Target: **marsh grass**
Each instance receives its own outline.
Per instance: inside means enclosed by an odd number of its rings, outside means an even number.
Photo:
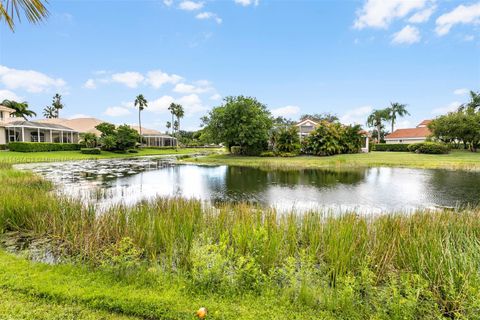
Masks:
[[[335,215],[313,212],[304,215],[284,214],[245,204],[204,207],[201,202],[179,198],[145,201],[131,207],[118,205],[98,214],[92,206],[83,206],[80,202],[59,197],[52,193],[52,185],[34,174],[13,170],[8,165],[0,164],[0,184],[3,190],[0,199],[0,231],[24,231],[62,241],[71,256],[95,266],[101,266],[107,252],[126,239],[131,239],[131,245],[141,253],[141,260],[148,266],[159,269],[166,273],[186,276],[197,290],[235,295],[262,291],[272,287],[286,295],[295,303],[335,310],[339,306],[354,312],[356,298],[366,302],[367,313],[369,297],[381,294],[399,294],[398,298],[415,301],[413,309],[418,311],[419,306],[432,300],[441,315],[453,318],[471,315],[480,310],[480,210],[474,208],[457,211],[421,211],[411,214],[390,214],[369,218],[352,213]]]

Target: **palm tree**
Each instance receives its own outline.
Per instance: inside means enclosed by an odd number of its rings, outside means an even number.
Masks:
[[[53,98],[52,105],[52,106],[55,110],[56,116],[56,118],[59,118],[59,111],[64,108],[64,105],[61,100],[62,98],[63,97],[59,94],[57,92]]]
[[[14,31],[15,24],[14,19],[15,15],[20,22],[20,9],[22,9],[24,13],[28,20],[32,23],[37,23],[41,21],[50,14],[41,0],[0,0],[0,20],[5,20],[11,30]]]
[[[168,132],[170,128],[171,128],[172,124],[170,121],[167,121],[166,126]]]
[[[43,115],[44,117],[49,119],[52,118],[58,118],[56,110],[53,106],[46,106],[43,110]]]
[[[176,113],[177,108],[177,104],[173,103],[171,103],[169,107],[168,108],[169,112],[170,111],[172,117],[172,121],[171,121],[170,125],[173,125],[174,121],[174,117]],[[174,132],[174,128],[172,128],[172,137]]]
[[[470,91],[470,98],[471,98],[470,102],[464,104],[460,106],[459,110],[461,111],[466,110],[470,112],[474,112],[478,109],[480,112],[480,92],[478,92]]]
[[[177,119],[178,124],[177,125],[177,132],[180,131],[180,119],[183,118],[185,113],[184,110],[183,106],[179,104],[177,104],[175,115]]]
[[[379,143],[381,139],[381,134],[380,132],[382,128],[383,122],[383,121],[387,121],[390,119],[389,116],[389,110],[387,109],[384,109],[380,110],[375,110],[368,116],[367,121],[367,125],[370,127],[374,127],[377,129],[378,141]]]
[[[391,103],[391,106],[387,109],[389,112],[389,119],[391,122],[391,131],[393,134],[394,130],[394,127],[397,116],[403,117],[406,115],[410,115],[408,111],[406,109],[406,105],[395,102],[396,103]]]
[[[142,139],[142,135],[141,118],[141,111],[142,111],[147,107],[148,101],[144,98],[143,94],[141,94],[137,96],[135,100],[134,105],[136,108],[138,105],[139,115],[139,129],[140,139]]]
[[[29,107],[27,102],[18,102],[11,100],[5,100],[0,104],[11,109],[15,110],[12,114],[13,116],[18,117],[22,117],[26,120],[28,120],[27,117],[32,117],[38,115],[33,111],[28,109]]]

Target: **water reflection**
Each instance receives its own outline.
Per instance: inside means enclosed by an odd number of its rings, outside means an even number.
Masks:
[[[300,212],[318,209],[323,210],[342,211],[355,210],[362,213],[375,213],[401,211],[409,211],[420,208],[429,208],[437,206],[455,206],[478,204],[480,196],[480,174],[471,172],[396,168],[376,168],[349,170],[265,170],[245,167],[177,165],[170,161],[147,159],[129,159],[127,160],[110,160],[84,161],[50,164],[33,164],[21,166],[41,173],[57,184],[59,192],[91,202],[100,208],[119,203],[133,204],[143,199],[151,199],[157,196],[174,196],[199,199],[212,203],[229,202],[248,202],[276,208],[282,211],[294,210]]]

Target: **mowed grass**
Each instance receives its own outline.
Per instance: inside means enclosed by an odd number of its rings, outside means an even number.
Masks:
[[[145,148],[138,150],[138,153],[116,153],[104,151],[99,155],[93,155],[83,154],[79,151],[67,151],[45,152],[35,152],[29,153],[5,151],[0,151],[0,162],[9,163],[13,164],[18,163],[45,162],[67,161],[74,160],[92,160],[114,158],[121,158],[145,156],[166,155],[178,155],[202,153],[220,152],[224,149],[194,148],[179,148],[178,150],[172,149],[151,149]]]
[[[2,190],[0,201],[0,234],[13,231],[28,234],[32,237],[50,239],[68,259],[66,264],[51,266],[33,262],[0,252],[0,288],[55,303],[66,304],[77,303],[84,308],[152,319],[190,319],[198,307],[205,306],[211,310],[210,319],[438,319],[442,318],[475,319],[480,313],[480,209],[475,208],[458,211],[422,211],[409,215],[386,215],[370,218],[351,213],[335,217],[316,211],[304,215],[284,214],[244,204],[220,206],[216,208],[205,207],[199,201],[180,199],[157,199],[130,207],[118,206],[99,214],[75,201],[58,197],[49,192],[51,184],[29,172],[16,171],[4,163],[0,168],[0,183]]]
[[[250,166],[256,167],[285,169],[310,168],[344,168],[367,167],[406,167],[432,169],[471,170],[480,171],[480,152],[476,153],[464,151],[453,151],[449,154],[445,155],[435,155],[419,154],[407,152],[377,152],[339,155],[326,157],[301,156],[284,158],[280,157],[253,157],[233,156],[229,154],[215,155],[192,159],[185,159],[181,161],[200,164],[219,165]]]

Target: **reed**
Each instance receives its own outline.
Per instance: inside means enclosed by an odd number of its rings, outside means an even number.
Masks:
[[[174,274],[186,274],[203,281],[210,290],[218,290],[223,277],[227,283],[242,283],[242,290],[248,291],[274,280],[281,286],[287,286],[286,276],[275,278],[293,262],[293,272],[304,272],[301,266],[309,265],[308,277],[316,280],[304,284],[317,290],[344,286],[348,276],[361,279],[367,270],[374,285],[385,285],[405,275],[415,275],[426,281],[428,290],[433,296],[441,313],[450,317],[468,313],[475,301],[480,301],[480,209],[474,208],[458,211],[419,211],[413,214],[390,214],[369,218],[352,213],[336,216],[315,211],[304,215],[283,214],[244,204],[207,207],[195,200],[159,198],[153,201],[146,201],[130,207],[119,205],[100,213],[74,200],[61,198],[52,193],[52,185],[34,174],[13,170],[7,165],[0,164],[0,184],[3,190],[0,199],[0,231],[26,231],[41,237],[46,236],[61,241],[71,255],[96,265],[100,264],[107,250],[127,237],[141,253],[142,260]],[[326,282],[320,284],[316,281],[321,278]],[[218,275],[212,274],[218,266]]]

